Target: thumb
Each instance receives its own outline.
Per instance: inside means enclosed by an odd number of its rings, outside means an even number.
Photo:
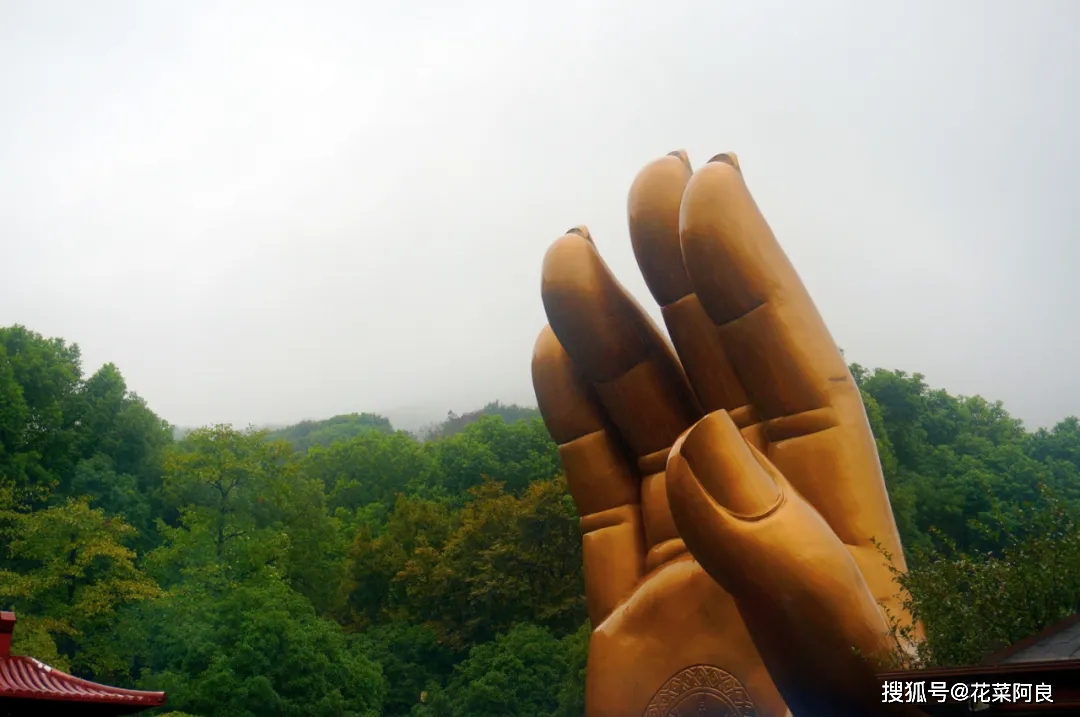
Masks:
[[[873,660],[887,657],[893,646],[887,624],[850,552],[811,505],[802,498],[763,454],[747,443],[725,411],[715,411],[693,425],[674,443],[667,465],[667,494],[679,532],[695,559],[735,600],[745,623],[774,683],[795,715],[861,715],[886,714]]]

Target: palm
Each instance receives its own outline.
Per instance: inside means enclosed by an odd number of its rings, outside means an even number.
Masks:
[[[785,640],[811,639],[812,630],[774,626],[800,617],[781,616],[785,591],[810,593],[819,614],[850,608],[834,588],[820,592],[802,563],[834,564],[839,575],[850,562],[861,576],[853,590],[888,603],[896,591],[874,541],[899,557],[899,542],[857,387],[802,285],[748,194],[735,160],[725,154],[692,177],[684,154],[649,164],[634,183],[629,202],[631,239],[646,282],[662,308],[674,350],[609,272],[584,229],[573,230],[554,244],[545,259],[543,297],[550,324],[540,337],[534,358],[534,380],[543,417],[560,448],[571,491],[581,514],[587,593],[594,630],[587,677],[588,716],[645,714],[782,715],[788,712],[780,693],[792,681]],[[779,504],[768,483],[730,479],[710,484],[723,509],[701,494],[697,480],[683,481],[670,492],[669,454],[692,450],[722,464],[733,458],[700,418],[724,411],[723,423],[739,433],[790,490],[789,501],[809,507],[793,519],[801,532],[771,540],[764,550],[777,565],[747,564],[716,539],[715,515],[751,516],[747,526]],[[779,589],[761,587],[787,561],[794,565]],[[860,633],[860,625],[835,631]]]

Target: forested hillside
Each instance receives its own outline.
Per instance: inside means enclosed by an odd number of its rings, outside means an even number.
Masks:
[[[115,365],[84,375],[77,347],[18,326],[0,329],[0,607],[19,613],[15,650],[96,681],[169,692],[169,708],[200,717],[390,717],[581,716],[587,635],[576,515],[562,480],[556,449],[534,410],[496,404],[430,429],[422,441],[375,415],[358,413],[262,433],[208,425],[175,440],[171,426],[128,388]],[[906,582],[930,635],[923,661],[941,664],[966,663],[1080,609],[1080,421],[1068,417],[1050,430],[1028,431],[999,404],[929,388],[918,374],[851,367],[862,389],[912,570]]]

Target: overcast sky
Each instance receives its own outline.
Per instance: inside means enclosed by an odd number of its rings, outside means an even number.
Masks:
[[[570,226],[586,223],[613,269],[641,301],[653,304],[638,274],[626,233],[626,193],[639,167],[673,149],[686,148],[697,166],[719,151],[736,150],[754,193],[850,361],[925,373],[931,385],[1000,401],[1032,426],[1080,413],[1079,269],[1080,2],[1005,0],[874,2],[495,1],[303,2],[0,0],[0,325],[18,324],[80,344],[88,373],[111,360],[158,414],[178,425],[285,423],[355,411],[384,411],[403,424],[477,407],[492,399],[534,404],[529,374],[532,344],[545,319],[539,295],[539,266],[547,245]]]

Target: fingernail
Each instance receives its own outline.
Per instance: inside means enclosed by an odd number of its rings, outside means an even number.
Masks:
[[[749,517],[759,515],[775,506],[781,495],[780,489],[765,469],[760,465],[735,425],[725,411],[715,411],[699,421],[690,431],[683,442],[682,453],[694,475],[710,495],[721,505],[734,515]]]
[[[734,152],[727,152],[716,155],[708,161],[711,163],[718,162],[727,164],[739,170],[740,168],[737,157]]]
[[[565,233],[570,234],[574,234],[582,237],[596,246],[586,226],[580,225],[581,226],[574,227],[570,229]]]
[[[669,152],[667,156],[671,156],[679,158],[688,170],[692,171],[692,169],[687,152],[684,150],[678,150]]]

